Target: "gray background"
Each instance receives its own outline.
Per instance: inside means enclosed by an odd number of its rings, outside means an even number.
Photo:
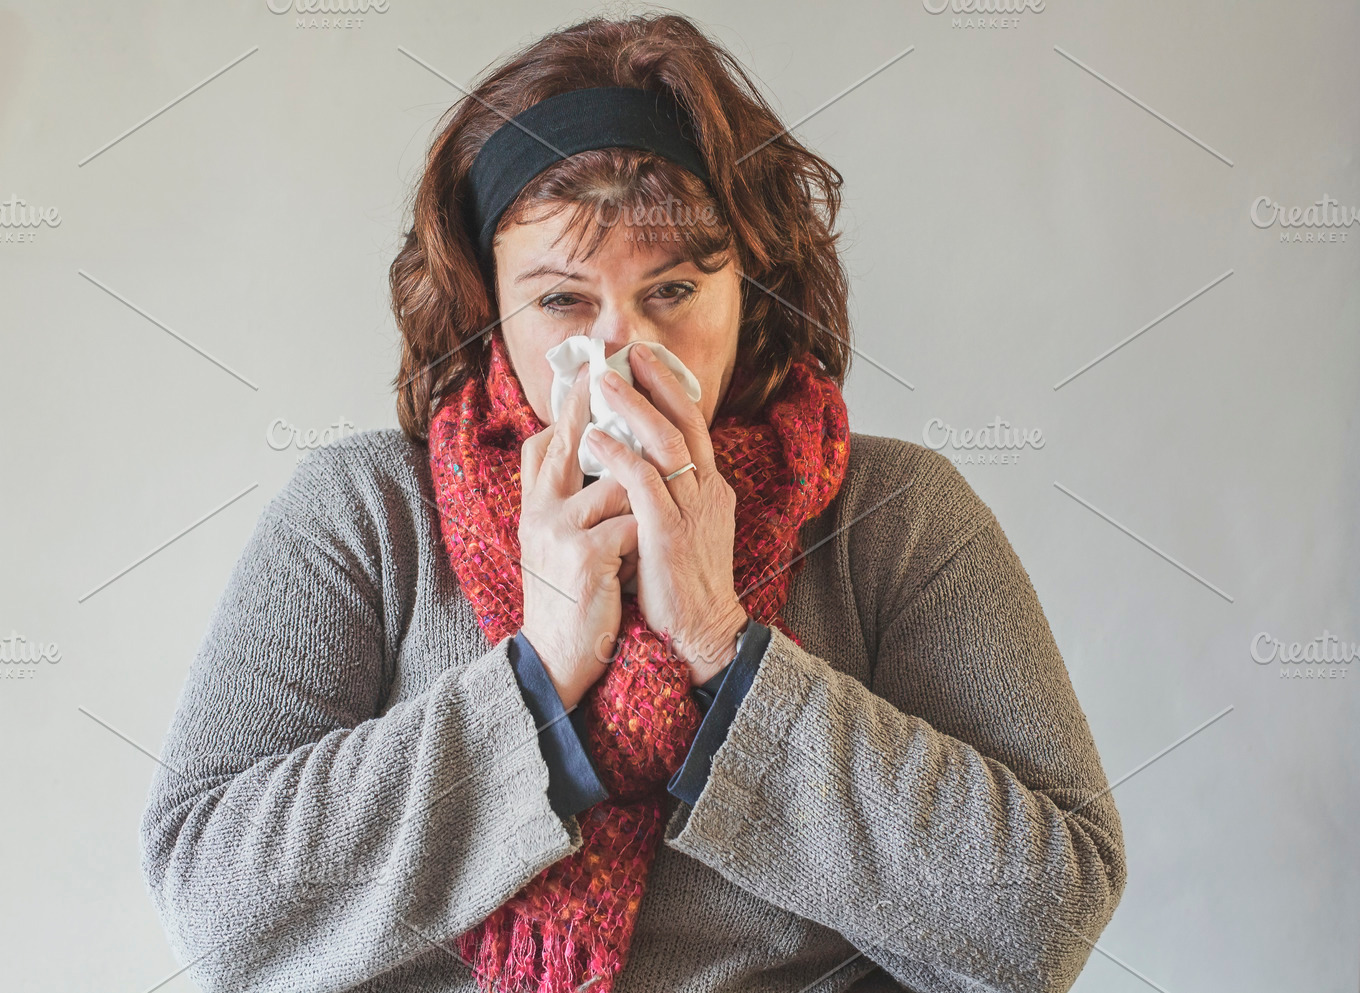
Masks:
[[[1354,993],[1360,986],[1359,665],[1291,667],[1345,671],[1345,678],[1287,680],[1250,657],[1253,636],[1360,641],[1360,537],[1356,533],[1359,223],[1337,242],[1290,244],[1250,221],[1256,197],[1304,207],[1324,196],[1360,208],[1357,162],[1360,7],[1352,2],[1049,3],[1011,28],[959,28],[914,0],[891,3],[692,3],[682,8],[733,50],[792,124],[912,45],[914,50],[795,128],[845,175],[844,241],[859,356],[846,389],[854,430],[919,440],[930,418],[973,429],[999,416],[1046,439],[1012,464],[960,466],[1005,527],[1035,583],[1113,782],[1127,837],[1130,885],[1076,989]],[[258,2],[25,3],[0,11],[0,195],[60,211],[32,242],[0,243],[0,474],[0,635],[59,645],[60,661],[1,683],[0,987],[30,991],[144,991],[177,970],[137,871],[136,826],[152,770],[156,751],[211,610],[263,504],[286,480],[301,451],[272,449],[265,433],[275,418],[318,432],[342,418],[361,429],[396,425],[390,386],[398,355],[385,282],[432,125],[470,80],[491,60],[595,8],[546,3],[454,4],[397,0],[351,29],[304,29]],[[1232,273],[1059,389],[1054,385],[1228,272]],[[98,155],[92,154],[246,52],[251,54]],[[153,318],[249,381],[250,386],[167,333]]]

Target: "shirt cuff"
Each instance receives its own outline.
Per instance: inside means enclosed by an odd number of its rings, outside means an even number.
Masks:
[[[507,647],[510,662],[522,695],[537,727],[540,750],[549,770],[548,800],[553,810],[564,820],[609,797],[585,746],[584,707],[577,706],[568,714],[539,657],[521,631],[511,638]]]
[[[670,780],[667,787],[670,794],[694,807],[708,779],[713,757],[726,738],[728,730],[753,682],[771,637],[770,628],[751,619],[739,642],[736,657],[719,673],[693,690],[704,718],[683,763]]]

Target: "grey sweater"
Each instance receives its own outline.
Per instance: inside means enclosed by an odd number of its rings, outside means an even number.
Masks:
[[[800,533],[806,554],[783,615],[802,646],[775,629],[694,806],[666,796],[667,820],[616,993],[833,993],[1068,990],[1119,902],[1127,878],[1121,825],[1090,731],[1031,583],[993,514],[945,457],[907,441],[852,433],[848,473],[836,501]],[[425,448],[390,430],[358,433],[308,455],[262,513],[186,676],[141,821],[142,872],[175,954],[204,991],[473,993],[476,983],[449,940],[482,920],[532,877],[582,844],[577,819],[553,813],[535,727],[507,657],[508,638],[490,646],[450,566],[439,532]]]

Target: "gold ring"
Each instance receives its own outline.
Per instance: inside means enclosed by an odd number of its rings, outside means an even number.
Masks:
[[[668,482],[676,478],[689,470],[696,470],[696,467],[692,461],[681,468],[670,474],[664,477],[664,481]]]

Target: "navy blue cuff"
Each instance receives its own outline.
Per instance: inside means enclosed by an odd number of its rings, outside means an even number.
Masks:
[[[720,687],[732,665],[730,663],[704,683],[691,689],[701,714],[707,714]],[[743,632],[743,639],[747,632]]]
[[[553,810],[564,820],[607,798],[609,794],[601,781],[585,747],[584,709],[578,705],[569,716],[539,657],[521,631],[511,639],[507,647],[510,662],[522,695],[539,731],[538,738],[541,752],[549,770],[548,799]]]
[[[753,682],[771,637],[770,628],[751,619],[743,635],[735,658],[720,673],[693,690],[704,717],[684,762],[668,783],[668,793],[693,806],[707,783],[713,756],[725,740],[731,724]],[[706,694],[711,702],[705,703]]]

